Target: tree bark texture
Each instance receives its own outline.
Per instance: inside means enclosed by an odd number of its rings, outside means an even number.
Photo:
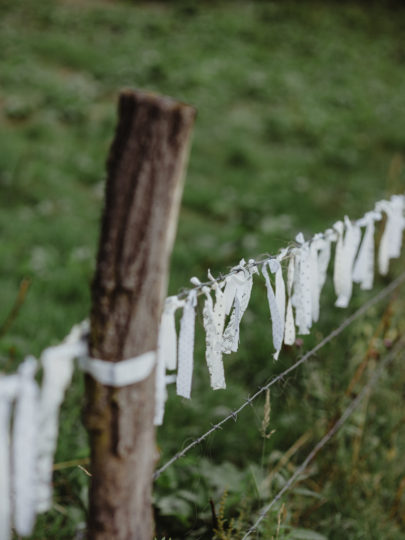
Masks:
[[[117,127],[107,164],[107,179],[104,210],[96,270],[92,286],[92,301],[90,347],[90,357],[116,362],[157,349],[158,331],[163,302],[167,288],[168,264],[174,240],[183,185],[183,177],[195,112],[192,107],[167,98],[148,93],[126,90],[120,94]],[[154,528],[151,500],[153,471],[156,459],[155,433],[153,423],[155,400],[155,370],[148,378],[135,384],[119,388],[101,385],[87,374],[85,421],[90,436],[92,474],[89,498],[88,538],[95,540],[149,540],[153,538]]]

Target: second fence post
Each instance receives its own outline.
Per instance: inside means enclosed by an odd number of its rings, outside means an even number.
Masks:
[[[95,277],[93,281],[90,344],[90,357],[117,362],[156,350],[159,324],[163,301],[167,291],[168,264],[174,240],[183,184],[183,177],[195,112],[193,108],[168,98],[142,92],[124,91],[120,96],[116,134],[108,157],[105,203]],[[117,388],[96,382],[90,375],[86,375],[86,400],[85,421],[90,437],[92,474],[89,498],[88,538],[100,540],[152,540],[154,532],[154,526],[151,501],[153,472],[156,459],[155,433],[153,425],[155,397],[155,370],[147,378],[135,384]]]

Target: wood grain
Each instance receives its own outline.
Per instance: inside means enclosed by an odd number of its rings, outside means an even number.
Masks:
[[[143,92],[126,90],[121,93],[118,108],[118,123],[108,159],[105,201],[96,270],[92,286],[92,299],[90,353],[92,357],[116,362],[156,349],[160,317],[167,288],[168,265],[174,240],[183,185],[183,176],[195,114],[194,108],[169,98]],[[90,438],[91,454],[91,477],[88,529],[88,538],[97,540],[152,539],[154,532],[151,498],[152,476],[156,459],[154,423],[154,371],[145,381],[119,389],[103,386],[87,375],[85,419]]]

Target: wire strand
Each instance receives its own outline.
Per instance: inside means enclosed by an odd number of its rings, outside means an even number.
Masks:
[[[293,241],[288,244],[286,248],[280,249],[278,255],[274,255],[264,254],[253,259],[249,259],[247,263],[243,260],[226,273],[221,273],[215,278],[212,276],[210,270],[208,270],[209,281],[202,282],[197,278],[191,278],[194,288],[184,288],[175,296],[179,299],[183,299],[187,297],[191,291],[196,291],[197,296],[203,294],[204,287],[212,287],[214,283],[223,283],[227,277],[231,276],[243,269],[248,271],[253,268],[257,268],[273,259],[285,260],[292,256],[293,253],[301,241]],[[375,205],[374,209],[365,213],[362,217],[351,222],[364,227],[366,223],[365,219],[368,214],[374,214],[373,221],[381,221],[382,217],[379,208],[382,204],[389,201],[378,201]],[[328,239],[335,242],[337,238],[336,231],[332,228],[327,228],[324,232],[314,234],[304,243],[310,243],[316,238],[321,238]]]
[[[260,395],[287,375],[296,369],[319,351],[323,347],[346,329],[351,324],[365,313],[371,307],[388,296],[405,281],[405,272],[365,303],[349,317],[345,319],[341,325],[335,329],[318,343],[314,348],[309,351],[296,362],[280,374],[271,379],[268,383],[263,386],[236,409],[218,423],[213,425],[210,429],[187,445],[185,448],[175,454],[163,465],[155,471],[153,478],[155,480],[169,467],[214,432],[221,428],[223,424],[232,419],[236,420],[239,413]]]
[[[275,504],[283,495],[287,491],[293,486],[297,479],[305,470],[318,453],[333,437],[339,430],[366,395],[375,384],[376,384],[388,365],[393,361],[395,357],[400,351],[404,344],[404,340],[401,340],[385,358],[381,363],[379,369],[375,371],[356,398],[352,400],[341,416],[332,427],[318,442],[283,487],[271,501],[259,512],[259,517],[256,521],[248,530],[241,540],[246,540],[257,528],[260,523]]]

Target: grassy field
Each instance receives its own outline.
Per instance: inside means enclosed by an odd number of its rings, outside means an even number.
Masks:
[[[98,0],[0,0],[0,180],[1,198],[0,287],[0,367],[11,373],[24,356],[57,342],[89,312],[89,296],[103,195],[105,159],[114,130],[117,95],[121,87],[134,87],[162,92],[195,105],[198,115],[171,270],[170,294],[188,285],[190,276],[205,278],[206,270],[224,271],[244,257],[277,252],[301,231],[307,236],[323,230],[345,215],[360,217],[380,198],[403,191],[405,144],[405,10],[361,3],[309,2],[110,2]],[[392,303],[377,306],[335,342],[271,393],[270,438],[261,434],[264,398],[162,475],[155,487],[157,538],[240,539],[260,509],[283,484],[347,403],[346,391],[357,367],[366,359],[367,370],[349,394],[354,395],[405,326],[403,294]],[[405,539],[404,467],[404,368],[397,362],[300,482],[271,512],[256,537],[266,539]],[[191,402],[183,402],[170,393],[164,426],[157,431],[162,462],[242,402],[259,385],[282,370],[348,315],[334,308],[330,281],[322,300],[321,321],[302,345],[289,349],[274,364],[264,285],[259,278],[242,325],[240,352],[226,359],[227,391],[211,392],[204,362],[201,314],[197,324],[196,372]],[[32,538],[80,539],[86,517],[88,476],[78,467],[60,467],[55,473],[55,507],[39,519]],[[88,457],[88,445],[81,419],[84,386],[78,373],[63,408],[57,464]],[[12,324],[5,324],[23,279],[30,282],[27,296]],[[377,288],[388,282],[402,269],[400,261],[392,265],[389,278],[377,280]],[[371,296],[356,290],[350,312]],[[214,533],[210,500],[216,509],[220,530]],[[229,531],[232,517],[238,530]]]

